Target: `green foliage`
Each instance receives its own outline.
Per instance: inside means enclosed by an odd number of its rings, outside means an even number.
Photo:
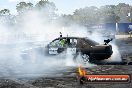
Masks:
[[[8,9],[4,9],[0,11],[0,15],[10,15],[10,10]]]
[[[32,9],[33,8],[33,4],[31,3],[21,2],[16,5],[16,9],[18,13],[23,13],[27,11]]]
[[[121,3],[117,4],[119,5],[108,5],[102,6],[99,8],[93,6],[89,7],[82,8],[78,9],[75,10],[73,15],[69,18],[72,20],[74,20],[74,22],[75,22],[82,25],[86,25],[88,26],[93,24],[104,23],[109,23],[124,22],[131,22],[131,19],[128,19],[127,15],[130,11],[132,14],[132,8],[129,4]],[[131,16],[130,18],[132,18]]]
[[[42,0],[38,2],[35,6],[36,8],[40,10],[45,9],[49,10],[48,11],[52,10],[53,11],[57,10],[55,4],[52,2],[47,1],[49,0]]]
[[[66,14],[59,16],[57,20],[59,20],[61,24],[66,25],[72,25],[70,24],[76,23],[81,25],[85,25],[89,26],[98,24],[103,23],[108,23],[125,22],[132,22],[132,15],[130,16],[128,18],[128,13],[130,13],[132,14],[132,10],[132,6],[130,6],[129,4],[121,3],[117,4],[119,5],[108,5],[102,6],[99,8],[98,8],[94,6],[87,7],[78,9],[75,10],[72,15],[66,15]],[[42,13],[43,16],[47,16],[48,19],[52,20],[54,19],[56,15],[55,11],[57,11],[56,7],[54,3],[47,0],[41,0],[35,4],[35,7],[32,3],[28,2],[30,3],[25,2],[21,2],[16,5],[16,9],[19,14],[26,13],[28,11],[32,10],[36,10]],[[4,9],[0,11],[0,15],[10,15],[10,10],[6,9]]]
[[[89,24],[93,24],[95,22],[97,23],[98,17],[97,19],[98,15],[98,8],[93,6],[91,7],[86,7],[82,9],[76,10],[75,11],[73,15],[73,20],[74,20],[78,23],[85,24],[83,25]],[[97,21],[95,21],[95,20],[96,20]]]

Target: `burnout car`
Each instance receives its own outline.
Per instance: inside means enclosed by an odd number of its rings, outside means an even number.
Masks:
[[[105,44],[100,44],[94,41],[87,38],[73,37],[60,37],[55,39],[46,46],[46,53],[49,55],[57,55],[64,52],[64,51],[69,50],[71,51],[72,55],[74,55],[74,58],[72,59],[76,60],[76,58],[80,53],[81,55],[81,56],[84,62],[90,61],[89,62],[97,60],[101,60],[108,59],[110,56],[111,58],[112,52],[113,54],[112,47],[112,46],[108,44],[111,40],[112,42],[112,39],[104,40]]]

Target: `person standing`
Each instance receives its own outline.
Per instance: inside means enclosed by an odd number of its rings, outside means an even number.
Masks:
[[[60,37],[62,37],[62,33],[60,31]]]

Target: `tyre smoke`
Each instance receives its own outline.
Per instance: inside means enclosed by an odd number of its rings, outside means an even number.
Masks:
[[[49,75],[49,73],[53,74],[60,71],[65,71],[65,69],[69,66],[78,66],[79,64],[74,63],[73,59],[72,61],[73,56],[72,56],[70,51],[68,51],[59,55],[52,57],[45,56],[44,52],[42,51],[44,50],[46,45],[54,39],[58,37],[59,37],[59,32],[62,32],[63,36],[71,36],[84,37],[88,37],[100,43],[104,40],[105,37],[99,36],[99,35],[103,35],[103,31],[99,29],[100,33],[98,34],[98,30],[94,30],[91,34],[88,33],[88,29],[85,27],[77,25],[65,26],[59,24],[58,21],[50,20],[41,13],[41,12],[34,10],[35,11],[30,11],[25,14],[16,17],[16,22],[14,25],[10,26],[6,24],[0,24],[0,36],[1,34],[0,45],[1,49],[0,50],[0,61],[1,59],[0,66],[0,76],[2,77],[6,77],[15,76],[13,77],[20,76],[27,76],[31,75],[32,77],[34,74],[45,75],[43,74]],[[113,48],[114,52],[113,57],[111,57],[112,61],[120,61],[120,55],[118,51],[117,47],[115,43],[112,43]],[[88,63],[87,66],[89,67],[94,66]],[[81,58],[80,54],[77,58]],[[115,58],[119,56],[119,59]]]

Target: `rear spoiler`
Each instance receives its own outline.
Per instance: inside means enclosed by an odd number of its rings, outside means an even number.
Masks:
[[[103,45],[107,45],[111,40],[112,42],[113,38],[105,40],[104,41],[105,44]]]

